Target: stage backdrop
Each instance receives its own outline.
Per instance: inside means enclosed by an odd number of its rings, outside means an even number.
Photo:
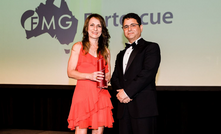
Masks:
[[[82,30],[85,18],[91,13],[96,13],[100,14],[104,17],[111,36],[110,44],[109,48],[111,52],[112,73],[114,67],[116,55],[121,50],[125,48],[124,43],[127,41],[123,34],[121,20],[124,15],[130,12],[135,12],[141,17],[144,28],[142,33],[142,37],[149,41],[157,42],[160,46],[162,59],[156,80],[158,85],[163,86],[221,86],[221,19],[220,15],[221,11],[221,0],[179,0],[136,0],[60,0],[0,0],[0,84],[29,84],[52,85],[70,85],[75,84],[76,80],[72,80],[67,77],[67,63],[69,58],[72,45],[82,39]]]

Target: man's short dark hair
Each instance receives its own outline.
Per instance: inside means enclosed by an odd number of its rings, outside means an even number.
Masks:
[[[122,26],[123,24],[125,19],[130,19],[131,18],[136,19],[136,20],[140,26],[141,24],[141,19],[137,14],[133,13],[129,13],[125,15],[122,20]]]

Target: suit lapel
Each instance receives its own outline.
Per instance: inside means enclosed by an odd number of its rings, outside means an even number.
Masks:
[[[138,43],[134,48],[134,49],[131,54],[129,58],[125,72],[126,72],[134,59],[138,53],[141,48],[142,43],[141,43],[143,39],[141,38],[138,42]]]
[[[126,49],[122,50],[119,57],[120,57],[119,59],[120,71],[120,72],[123,76],[123,58],[126,50],[124,50]]]

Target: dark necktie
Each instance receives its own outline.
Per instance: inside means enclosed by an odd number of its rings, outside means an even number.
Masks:
[[[134,43],[131,44],[125,43],[126,46],[125,49],[129,48],[131,45],[133,50],[136,45],[135,41]]]

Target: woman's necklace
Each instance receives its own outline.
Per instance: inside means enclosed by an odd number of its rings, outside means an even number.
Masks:
[[[89,51],[89,52],[92,56],[97,57],[97,52],[98,46],[96,45],[91,45]]]

